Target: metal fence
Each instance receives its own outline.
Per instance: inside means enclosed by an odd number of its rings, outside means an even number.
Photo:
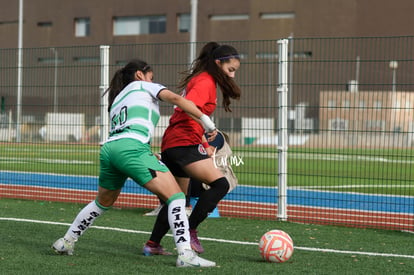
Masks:
[[[234,155],[227,157],[239,179],[239,186],[225,197],[219,206],[220,215],[267,219],[280,219],[290,221],[392,229],[414,230],[414,189],[412,167],[413,146],[414,86],[413,37],[372,37],[366,38],[290,38],[286,40],[246,41],[223,42],[234,46],[240,51],[242,64],[236,78],[243,91],[241,100],[231,103],[232,113],[226,113],[221,106],[220,95],[214,119],[219,128],[229,134]],[[21,49],[22,66],[18,65],[19,49],[0,49],[0,94],[1,98],[0,131],[0,197],[7,197],[78,202],[87,202],[94,197],[97,181],[99,142],[105,134],[105,106],[101,94],[113,73],[131,58],[142,58],[153,66],[156,81],[174,90],[182,72],[189,66],[190,45],[186,43],[165,43],[161,44],[145,44]],[[127,207],[155,207],[157,202],[156,198],[128,181],[117,205]],[[162,116],[153,141],[154,147],[158,146],[172,110],[171,106],[161,105]],[[16,80],[21,72],[21,86]],[[200,49],[204,43],[197,43],[195,48]]]

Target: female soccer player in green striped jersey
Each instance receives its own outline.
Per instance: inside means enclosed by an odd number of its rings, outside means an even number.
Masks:
[[[216,128],[210,118],[199,110],[194,103],[172,92],[162,85],[153,83],[153,71],[147,63],[141,60],[132,60],[124,67],[118,70],[112,78],[108,92],[110,120],[110,131],[108,140],[102,145],[100,153],[100,169],[98,193],[96,199],[84,207],[78,214],[64,236],[56,241],[51,247],[59,254],[73,255],[75,243],[97,218],[110,208],[116,201],[127,178],[131,178],[138,184],[155,194],[168,204],[168,219],[178,254],[176,265],[180,267],[206,267],[215,266],[214,262],[206,260],[200,257],[191,249],[188,219],[185,212],[185,196],[167,167],[157,159],[151,151],[150,142],[160,116],[159,107],[160,100],[173,104],[190,114],[208,132],[215,132]]]

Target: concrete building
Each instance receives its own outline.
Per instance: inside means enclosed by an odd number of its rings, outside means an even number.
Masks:
[[[299,37],[389,36],[394,35],[414,35],[414,18],[412,14],[414,2],[410,0],[379,0],[374,3],[370,1],[350,0],[230,0],[223,1],[216,0],[202,1],[198,0],[197,41],[219,40],[218,41],[276,39],[290,36]],[[154,0],[150,1],[134,0],[73,0],[69,1],[51,0],[25,0],[23,7],[23,43],[24,47],[56,47],[60,46],[134,43],[187,42],[189,38],[191,0]],[[18,1],[0,0],[0,48],[17,48],[18,20]]]
[[[321,93],[320,98],[320,116],[319,114],[320,127],[329,131],[367,133],[374,135],[386,133],[390,133],[413,132],[414,110],[414,93],[410,92],[388,92],[390,91],[383,92],[379,91],[367,92],[326,91]]]
[[[345,91],[347,85],[352,82],[370,93],[392,91],[391,71],[388,65],[389,60],[408,60],[398,64],[398,91],[413,91],[414,75],[412,71],[413,37],[406,39],[379,40],[374,37],[391,36],[395,37],[414,36],[414,18],[412,14],[414,4],[412,0],[379,1],[343,0],[212,0],[206,1],[198,0],[197,41],[234,41],[242,56],[243,65],[237,78],[243,89],[242,102],[235,118],[227,119],[234,114],[218,114],[224,120],[219,124],[233,128],[234,124],[241,125],[240,117],[277,118],[277,112],[277,39],[294,37],[290,54],[290,109],[304,102],[306,109],[302,113],[304,121],[313,118],[317,128],[320,114],[321,91]],[[24,86],[31,91],[24,91],[23,97],[24,113],[43,117],[46,111],[54,111],[55,105],[65,103],[58,111],[69,111],[79,102],[95,107],[99,102],[97,93],[98,73],[89,74],[87,66],[81,77],[74,75],[72,68],[81,63],[93,67],[99,65],[99,51],[94,48],[76,48],[76,46],[119,45],[113,48],[113,64],[120,64],[136,53],[136,48],[121,45],[153,44],[147,48],[142,47],[146,60],[157,65],[157,80],[171,87],[176,83],[178,72],[184,68],[188,55],[185,46],[168,47],[165,43],[186,43],[190,41],[190,25],[191,0],[117,0],[62,1],[58,0],[24,0],[23,5],[23,48],[31,49],[25,56]],[[6,105],[16,102],[15,71],[15,52],[6,49],[16,49],[18,40],[18,1],[0,0],[0,57],[4,66],[1,76],[0,95],[6,99]],[[356,60],[359,56],[362,64],[356,75]],[[86,110],[94,115],[98,112],[94,107]],[[182,62],[182,66],[171,68],[170,64]],[[165,55],[174,55],[174,59],[165,61]],[[75,47],[61,52],[58,47]],[[155,43],[164,43],[160,52]],[[322,38],[337,38],[337,40],[318,39]],[[162,61],[167,69],[163,72]],[[172,52],[165,53],[167,47]],[[92,84],[86,80],[94,80]]]

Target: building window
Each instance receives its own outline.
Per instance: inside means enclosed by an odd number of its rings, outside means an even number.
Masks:
[[[46,21],[44,22],[38,22],[37,25],[39,27],[50,27],[54,24],[50,21]]]
[[[133,17],[115,17],[113,23],[113,35],[136,35],[145,34],[166,33],[166,16],[135,16]]]
[[[366,130],[377,132],[382,131],[385,129],[385,122],[381,120],[370,120],[366,121]]]
[[[191,15],[189,14],[180,14],[179,13],[177,22],[178,24],[177,29],[178,27],[178,32],[182,33],[189,32],[190,32],[191,24]]]
[[[260,16],[261,19],[293,19],[295,18],[295,14],[293,13],[261,13]]]
[[[328,100],[328,108],[331,109],[335,108],[336,106],[336,101],[334,100]]]
[[[342,131],[348,130],[348,126],[349,122],[348,120],[339,118],[337,118],[329,120],[329,130]]]
[[[257,52],[256,54],[256,58],[259,59],[275,59],[279,58],[279,57],[278,53],[270,52]],[[308,51],[304,52],[295,52],[293,55],[294,58],[311,58],[312,56],[312,52]],[[289,57],[291,56],[290,52],[289,54],[288,53]]]
[[[342,103],[342,107],[345,108],[350,108],[350,101],[348,100],[344,100]]]
[[[242,59],[247,59],[248,58],[248,54],[246,53],[239,52],[239,58]]]
[[[18,24],[18,20],[3,20],[5,21],[0,21],[0,25],[16,24]]]
[[[100,57],[90,56],[86,56],[82,57],[73,57],[73,61],[75,62],[90,63],[98,62],[99,64],[100,60]]]
[[[312,57],[312,52],[310,51],[303,51],[299,52],[294,52],[293,55],[294,58],[308,58]],[[291,53],[287,54],[290,56],[291,56]]]
[[[237,20],[247,20],[249,19],[249,15],[247,14],[226,14],[224,15],[212,15],[210,16],[210,20],[215,21],[220,21]]]
[[[129,60],[119,60],[115,61],[116,66],[124,66],[128,64]]]
[[[260,52],[256,53],[256,58],[259,59],[277,59],[278,57],[278,53],[270,52]]]
[[[88,18],[75,18],[74,22],[75,24],[75,36],[78,37],[85,37],[90,35],[90,19]]]
[[[394,101],[394,104],[393,109],[400,109],[401,107],[400,101],[399,100],[395,100],[397,101]]]
[[[40,57],[37,59],[39,63],[46,64],[52,64],[63,63],[63,58],[59,57]]]
[[[380,101],[374,101],[373,103],[373,107],[376,109],[381,109],[382,107],[382,102]]]

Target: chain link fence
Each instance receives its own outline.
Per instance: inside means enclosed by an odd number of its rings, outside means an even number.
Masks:
[[[214,119],[218,127],[229,135],[234,154],[227,159],[239,178],[239,185],[219,205],[220,215],[252,218],[277,219],[280,200],[280,132],[287,129],[286,187],[287,191],[286,219],[291,221],[393,229],[414,230],[413,138],[414,94],[413,37],[369,37],[364,38],[289,38],[286,43],[287,57],[287,84],[279,79],[281,65],[277,40],[220,42],[231,44],[240,51],[242,66],[235,76],[243,92],[241,100],[231,103],[232,112],[225,112],[221,105],[220,92]],[[1,98],[0,121],[0,197],[8,197],[86,202],[92,198],[97,184],[99,142],[103,138],[102,103],[102,57],[100,46],[33,48],[22,49],[22,67],[18,66],[18,49],[0,49],[0,94]],[[190,43],[164,43],[157,44],[109,45],[108,79],[131,58],[142,58],[154,68],[154,81],[162,84],[175,91],[181,72],[189,67]],[[155,207],[158,200],[129,181],[119,202],[120,207]],[[161,108],[162,117],[152,144],[156,151],[173,108],[162,103]],[[282,105],[279,99],[281,85],[287,86],[287,105]],[[279,122],[279,112],[282,107],[287,110],[286,125]],[[19,70],[22,77],[21,86],[17,84]],[[197,52],[205,43],[196,43]]]

